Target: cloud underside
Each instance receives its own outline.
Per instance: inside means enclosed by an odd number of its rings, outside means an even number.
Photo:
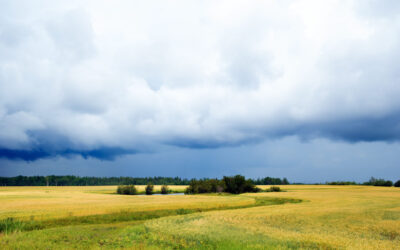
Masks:
[[[203,3],[185,1],[174,4],[160,3],[156,6],[141,2],[130,2],[114,5],[107,1],[33,4],[28,1],[6,1],[0,12],[0,158],[33,161],[38,159],[59,156],[69,157],[74,155],[110,160],[122,155],[154,151],[165,145],[190,148],[214,148],[234,146],[288,136],[296,136],[302,139],[325,138],[349,142],[374,141],[397,142],[400,138],[400,6],[397,1],[350,1],[345,3],[336,1],[304,1],[290,2],[260,2],[249,4],[244,1],[223,1],[216,3]]]
[[[137,153],[133,150],[129,150],[121,148],[111,148],[103,147],[103,148],[85,151],[81,150],[74,150],[68,149],[64,151],[51,151],[51,149],[45,148],[34,149],[26,150],[13,150],[4,148],[0,149],[0,157],[5,158],[12,160],[16,160],[33,161],[40,159],[61,156],[66,158],[75,156],[79,155],[85,159],[90,158],[96,158],[100,160],[115,160],[116,157],[124,155],[133,154]]]

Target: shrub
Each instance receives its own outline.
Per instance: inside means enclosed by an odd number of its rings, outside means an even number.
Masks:
[[[133,195],[137,194],[137,190],[135,186],[133,185],[128,185],[126,186],[125,187],[124,194],[131,195]]]
[[[145,189],[146,196],[147,195],[152,195],[153,194],[154,186],[152,184],[148,184]]]
[[[281,192],[281,191],[280,187],[276,186],[272,186],[266,191],[273,192]]]
[[[119,187],[118,185],[117,192],[118,194],[131,195],[135,195],[137,194],[137,190],[135,186],[133,185],[120,185]]]
[[[396,187],[400,187],[400,180],[396,181],[397,182],[393,185]]]
[[[168,191],[168,186],[164,185],[161,187],[161,194],[168,194],[169,190]]]

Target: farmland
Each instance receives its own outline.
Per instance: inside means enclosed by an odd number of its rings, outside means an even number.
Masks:
[[[205,195],[137,196],[115,195],[116,186],[50,187],[0,187],[0,220],[4,223],[12,218],[13,223],[19,223],[14,230],[4,231],[0,236],[0,249],[91,248],[118,248],[159,249],[171,248],[230,249],[262,249],[266,247],[280,249],[400,249],[400,188],[388,187],[308,185],[289,185],[280,187],[287,192],[229,195]],[[185,186],[169,186],[173,191],[183,191]],[[137,186],[140,192],[144,190],[144,186]],[[269,186],[258,186],[264,189]],[[157,191],[161,186],[155,186]]]

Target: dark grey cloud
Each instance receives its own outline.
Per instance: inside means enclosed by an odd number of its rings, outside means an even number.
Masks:
[[[133,154],[137,153],[133,150],[128,150],[121,148],[115,148],[105,147],[103,148],[94,149],[88,150],[74,150],[68,149],[63,151],[59,151],[52,149],[39,149],[17,150],[2,148],[0,148],[0,158],[5,158],[11,160],[15,160],[34,161],[39,159],[48,158],[53,158],[57,156],[60,156],[68,158],[78,155],[86,159],[91,158],[95,158],[101,160],[114,160],[118,157],[124,155]]]

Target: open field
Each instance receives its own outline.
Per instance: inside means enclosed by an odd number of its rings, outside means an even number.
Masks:
[[[0,236],[0,249],[93,248],[116,248],[157,249],[172,248],[235,249],[263,249],[267,248],[290,249],[400,249],[400,188],[356,186],[294,185],[280,187],[288,192],[232,195],[148,196],[125,196],[113,194],[116,186],[98,187],[0,187],[0,219],[4,221],[11,216],[17,222],[28,224],[16,232],[4,233]],[[175,190],[184,190],[184,187],[170,187]]]

